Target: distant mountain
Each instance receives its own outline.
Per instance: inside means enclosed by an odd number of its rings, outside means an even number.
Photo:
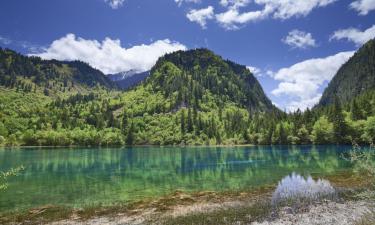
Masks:
[[[318,106],[323,106],[328,105],[333,103],[336,96],[343,103],[349,102],[351,100],[355,97],[360,95],[370,90],[375,90],[375,39],[369,41],[365,44],[356,52],[354,56],[339,69],[337,73],[327,87],[324,92]]]
[[[150,71],[143,72],[139,72],[134,70],[129,70],[131,71],[122,72],[120,73],[107,75],[109,79],[110,79],[117,84],[118,87],[124,90],[128,89],[137,85],[143,81],[150,75]]]
[[[30,89],[34,85],[50,90],[57,91],[68,91],[73,89],[77,90],[94,88],[98,86],[109,89],[116,88],[116,84],[114,83],[100,71],[83,62],[77,61],[65,62],[54,60],[43,60],[38,57],[28,57],[8,49],[0,49],[0,85],[7,87],[15,87],[25,89]]]

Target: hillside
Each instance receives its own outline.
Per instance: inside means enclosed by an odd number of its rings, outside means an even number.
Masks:
[[[219,101],[231,101],[251,111],[267,111],[273,108],[271,101],[265,95],[259,83],[253,75],[246,67],[227,60],[223,60],[221,57],[206,49],[195,49],[197,50],[181,51],[166,55],[158,60],[158,61],[151,71],[152,76],[146,81],[153,86],[154,91],[162,91],[165,97],[169,98],[173,97],[173,94],[178,93],[176,104],[193,104],[192,99],[201,100],[203,95],[206,91],[212,93]]]
[[[70,93],[70,95],[44,95],[41,91],[36,92],[4,86],[0,89],[0,98],[4,104],[0,106],[0,144],[11,145],[103,145],[142,144],[165,145],[187,144],[191,145],[234,144],[241,144],[250,143],[249,128],[255,126],[259,126],[252,121],[254,115],[268,113],[274,116],[263,121],[257,118],[256,123],[260,123],[264,126],[271,126],[275,119],[282,114],[265,95],[257,80],[245,67],[223,59],[206,49],[200,49],[173,53],[160,58],[152,69],[148,78],[141,84],[126,92],[110,91],[103,89],[85,88],[86,92]],[[69,63],[25,58],[20,56],[32,69],[38,68],[38,77],[30,72],[17,71],[17,74],[26,74],[26,76],[13,76],[22,81],[27,80],[38,85],[58,83],[66,76],[75,82],[75,86],[90,87],[93,83],[78,82],[78,78],[88,79],[82,76],[77,77],[60,73],[62,68],[69,70],[77,67],[77,62]],[[40,63],[49,65],[46,68],[54,68],[60,72],[53,76],[38,67]],[[102,79],[101,73],[97,73],[97,77],[92,81],[110,88]],[[37,100],[38,104],[32,105],[32,99]],[[17,105],[28,105],[32,107],[17,107]],[[12,68],[23,68],[14,64]],[[43,75],[48,78],[39,80]],[[39,63],[35,66],[35,61]]]
[[[0,85],[10,88],[22,89],[29,92],[35,89],[41,88],[44,89],[45,93],[56,94],[68,93],[86,90],[98,87],[109,89],[117,87],[114,83],[105,76],[102,72],[91,67],[87,64],[79,61],[66,62],[62,62],[55,60],[43,60],[37,57],[28,57],[17,53],[8,49],[0,49]]]
[[[319,106],[325,106],[333,103],[336,96],[342,104],[351,101],[355,97],[360,95],[370,90],[375,89],[375,39],[369,41],[358,50],[352,58],[342,66],[326,88],[319,103]]]

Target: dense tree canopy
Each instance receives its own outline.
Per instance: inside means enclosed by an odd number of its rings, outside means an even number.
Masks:
[[[47,145],[52,146],[65,145],[149,145],[204,145],[237,144],[348,144],[353,142],[363,144],[375,142],[375,90],[370,89],[347,101],[343,101],[339,97],[331,104],[303,112],[299,110],[287,114],[274,107],[264,93],[256,79],[245,67],[223,59],[206,49],[199,49],[169,54],[159,59],[145,82],[126,92],[107,89],[111,88],[98,80],[93,83],[81,81],[69,72],[75,68],[81,68],[79,77],[85,80],[102,75],[92,75],[93,69],[78,62],[70,63],[62,63],[55,61],[43,61],[37,58],[28,59],[7,50],[2,50],[0,66],[0,145]],[[64,74],[70,74],[67,79],[63,80]],[[62,91],[71,87],[71,91]]]

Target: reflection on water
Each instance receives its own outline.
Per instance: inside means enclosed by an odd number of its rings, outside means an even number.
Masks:
[[[332,186],[329,181],[322,179],[314,180],[310,175],[306,178],[296,173],[292,173],[292,174],[285,177],[280,181],[272,197],[272,202],[275,206],[279,203],[285,202],[289,200],[297,199],[312,200],[317,200],[323,197],[332,196],[335,194],[335,190]]]
[[[19,176],[9,180],[10,188],[0,194],[0,211],[11,210],[17,208],[28,208],[48,204],[56,204],[80,207],[87,205],[110,204],[156,197],[168,194],[176,190],[191,191],[220,191],[248,189],[262,185],[275,184],[283,177],[295,171],[303,175],[309,174],[324,175],[348,169],[349,163],[341,158],[341,154],[351,148],[344,146],[303,146],[297,147],[279,146],[275,147],[267,146],[253,147],[230,147],[184,148],[176,147],[160,148],[156,147],[112,149],[38,149],[0,150],[0,172],[21,165],[25,166],[25,171]]]

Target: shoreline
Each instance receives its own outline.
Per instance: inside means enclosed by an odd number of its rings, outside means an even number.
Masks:
[[[14,146],[1,146],[0,144],[0,149],[15,149],[26,148],[24,149],[33,148],[52,148],[50,149],[57,148],[91,148],[108,149],[113,148],[111,149],[132,148],[134,147],[139,148],[157,147],[162,148],[176,148],[174,147],[183,148],[209,148],[230,147],[256,147],[273,146],[277,147],[284,146],[291,147],[295,146],[299,147],[304,146],[353,146],[349,144],[307,144],[279,145],[261,145],[247,144],[243,144],[241,145],[137,145],[125,146],[127,145],[121,146],[100,146],[102,145],[94,146],[82,146],[78,145],[62,146],[24,146],[20,145]],[[367,145],[362,145],[365,146],[369,146]]]
[[[167,221],[194,219],[200,216],[208,216],[214,214],[220,212],[220,215],[251,211],[256,214],[257,221],[262,224],[270,215],[270,199],[274,190],[277,185],[268,185],[253,189],[238,191],[215,192],[209,191],[204,191],[192,193],[184,192],[178,190],[168,195],[156,199],[150,198],[128,204],[121,204],[105,207],[101,206],[84,208],[66,208],[54,205],[48,205],[27,210],[23,212],[16,212],[0,215],[0,223],[5,224],[10,224],[21,223],[28,221],[32,224],[51,224],[55,225],[66,224],[91,224],[95,225],[104,224],[168,224]],[[353,209],[357,204],[353,196],[353,190],[358,190],[364,187],[365,181],[363,178],[348,174],[346,177],[340,174],[324,177],[330,181],[334,187],[341,192],[345,201],[334,202],[330,203],[332,207],[338,206],[346,209],[346,207]],[[311,206],[315,209],[319,211],[319,204]],[[363,205],[368,202],[360,202]]]

